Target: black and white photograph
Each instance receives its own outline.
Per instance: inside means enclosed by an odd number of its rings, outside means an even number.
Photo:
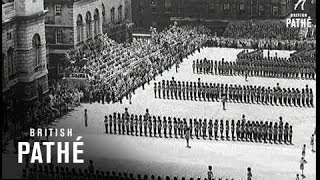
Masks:
[[[1,120],[2,140],[2,179],[113,180],[316,180],[317,129],[316,124],[316,0],[2,0],[2,116]]]

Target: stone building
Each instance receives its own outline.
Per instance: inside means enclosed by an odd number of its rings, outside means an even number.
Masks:
[[[131,21],[131,12],[127,13],[129,7],[125,7],[131,5],[130,0],[44,0],[44,8],[49,11],[46,15],[45,25],[49,64],[49,69],[50,77],[57,77],[56,75],[62,75],[61,69],[63,68],[65,57],[65,52],[72,48],[76,48],[78,45],[99,35],[107,33],[109,37],[114,39],[119,42],[124,42],[129,31],[126,27],[126,23]]]
[[[132,0],[132,20],[134,24],[134,31],[148,31],[150,26],[154,26],[160,29],[164,28],[170,23],[170,19],[185,19],[197,21],[201,20],[203,21],[216,23],[222,21],[239,20],[260,19],[280,19],[285,17],[292,9],[293,0]]]
[[[2,90],[4,106],[4,113],[3,124],[5,128],[9,128],[13,124],[17,124],[19,118],[18,114],[24,111],[24,107],[29,104],[42,99],[48,91],[48,81],[47,74],[48,74],[46,58],[46,49],[45,26],[44,20],[46,12],[43,6],[43,0],[17,0],[13,1],[2,1],[2,65]]]

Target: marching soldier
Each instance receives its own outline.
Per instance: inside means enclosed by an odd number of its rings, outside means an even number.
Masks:
[[[252,123],[252,127],[253,139],[256,143],[257,141],[257,132],[258,134],[257,129],[258,128],[256,123],[253,121]]]
[[[218,134],[218,120],[216,119],[214,123],[214,134],[215,140],[217,140]]]
[[[118,115],[117,119],[115,115],[114,118],[114,131],[116,135],[116,123],[118,126],[118,133],[121,134],[121,121],[120,123],[121,119],[121,116],[119,112]]]
[[[127,119],[125,120],[126,132],[128,136],[130,132],[130,121],[128,116]]]
[[[212,134],[213,124],[211,119],[210,118],[208,125],[208,127],[209,139],[212,140]]]
[[[273,134],[274,136],[273,138],[275,145],[277,141],[278,130],[278,127],[277,122],[275,122],[273,130]]]
[[[157,92],[157,83],[155,81],[154,86],[154,94],[155,98],[157,98],[157,94],[156,96]]]
[[[242,122],[240,126],[239,132],[240,130],[241,139],[243,142],[244,138],[244,122]]]
[[[161,88],[164,88],[160,86],[162,85],[160,84],[162,83],[158,82],[158,98],[161,98]]]
[[[268,133],[269,137],[268,138],[270,144],[272,142],[273,128],[272,121],[271,123],[270,121],[268,129]]]
[[[174,116],[174,122],[173,120],[174,126],[174,132],[175,138],[179,138],[177,136],[177,131],[178,127],[176,118]]]
[[[109,117],[105,116],[104,125],[105,123],[105,133],[108,133],[108,124],[109,120],[108,122],[108,118]]]
[[[202,130],[203,134],[202,132],[203,138],[204,140],[206,136],[207,123],[205,118],[204,120],[202,128]]]
[[[157,137],[157,121],[154,115],[153,118],[153,127],[154,137]],[[160,121],[159,118],[160,118],[158,115],[158,123]]]
[[[224,126],[223,125],[223,121],[221,118],[220,123],[220,136],[222,140],[224,139],[223,134]]]
[[[149,122],[147,124],[149,131],[149,136],[152,137],[152,123],[151,116],[147,122]],[[153,115],[154,119],[155,119],[155,118]],[[147,134],[146,132],[145,134]]]
[[[200,130],[199,126],[200,128],[199,123],[196,119],[194,123],[195,123],[195,134],[197,139],[199,139],[199,128]]]
[[[230,121],[226,120],[226,140],[229,140],[229,122]]]
[[[139,123],[138,119],[138,115],[135,115],[134,123],[135,129],[135,135],[138,136],[138,121]]]
[[[145,118],[144,121],[144,135],[147,136],[148,123],[148,119],[150,118]]]
[[[130,130],[132,136],[134,132],[134,117],[132,114],[130,122]]]
[[[163,124],[164,133],[164,137],[167,138],[167,122],[166,117],[164,117]]]
[[[192,132],[193,129],[193,125],[192,118],[190,118],[189,121],[190,137],[192,139],[193,139],[192,134],[193,130]]]
[[[161,135],[162,123],[160,119],[159,118],[158,125],[158,132],[160,139],[162,136]]]
[[[109,116],[109,128],[110,134],[114,134],[112,132],[112,126],[113,122],[112,124],[113,121],[111,113]]]
[[[181,88],[182,93],[182,97],[184,101],[185,100],[185,96],[186,92],[185,82],[183,80]]]
[[[171,139],[172,137],[172,124],[171,117],[168,117],[168,125],[169,135]]]
[[[187,130],[187,126],[188,128],[187,123],[187,122],[185,118],[183,120],[183,134],[185,134]]]
[[[289,143],[292,144],[292,134],[293,132],[292,127],[291,125],[288,133],[289,137]]]
[[[118,122],[117,120],[118,126],[118,133],[121,134],[122,134],[121,130],[122,126],[122,120],[119,112],[118,114]]]
[[[253,132],[253,125],[251,124],[254,124],[249,122],[251,121],[248,121],[248,137],[251,142],[254,140],[252,140]]]
[[[236,134],[237,142],[239,140],[240,136],[240,121],[238,120],[236,124]]]
[[[199,125],[198,123],[199,129],[198,130],[200,138],[202,135],[202,124],[203,126],[202,121],[203,120],[199,119]]]
[[[139,118],[139,128],[140,136],[142,136],[143,123],[142,120],[142,115],[140,115]]]
[[[284,128],[284,143],[287,144],[288,138],[289,125],[286,121]]]
[[[166,92],[167,86],[165,86],[165,80],[162,80],[162,96],[164,100],[166,96]]]
[[[264,126],[263,124],[262,127],[262,134],[264,143],[268,143],[266,142],[267,138],[267,128],[268,122],[265,122]]]

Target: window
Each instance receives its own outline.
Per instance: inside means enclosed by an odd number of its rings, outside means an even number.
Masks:
[[[259,16],[263,16],[264,14],[264,6],[263,5],[259,5],[259,10],[258,8],[259,12]]]
[[[7,40],[11,40],[12,38],[12,32],[7,32]]]
[[[115,18],[115,8],[114,7],[110,10],[111,22],[114,22]]]
[[[245,4],[241,3],[239,6],[239,12],[241,15],[245,13]]]
[[[103,20],[102,18],[104,24],[105,22],[105,7],[103,3],[102,6],[102,16]]]
[[[100,25],[99,21],[100,23],[99,18],[99,13],[98,9],[96,9],[94,15],[94,34],[97,35],[99,34],[99,23]]]
[[[230,7],[229,4],[224,4],[223,7],[224,11],[229,11]]]
[[[83,34],[82,36],[83,30],[83,20],[81,15],[79,14],[77,18],[77,42],[81,42],[83,38]]]
[[[34,60],[34,66],[36,67],[40,65],[41,57],[41,49],[40,38],[39,34],[35,34],[33,37],[32,44]]]
[[[118,8],[118,21],[122,21],[122,6],[121,4]]]
[[[62,43],[62,30],[58,29],[60,30],[56,30],[56,43]]]
[[[57,16],[61,16],[62,14],[62,12],[61,5],[55,5],[55,15]]]
[[[272,12],[273,16],[278,16],[279,14],[279,7],[277,6],[273,6],[272,8]]]
[[[165,0],[165,7],[166,11],[171,11],[172,5],[172,0]]]
[[[91,13],[88,11],[86,14],[86,35],[87,39],[91,38],[92,36],[91,20],[92,18],[91,17]]]
[[[14,74],[14,49],[11,47],[10,47],[7,52],[8,68],[8,75],[10,76]]]

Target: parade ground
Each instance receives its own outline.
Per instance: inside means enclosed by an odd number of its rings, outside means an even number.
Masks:
[[[132,97],[132,104],[125,98],[122,103],[106,104],[97,103],[83,104],[67,115],[55,121],[52,128],[73,128],[73,138],[49,138],[49,141],[75,141],[77,136],[82,136],[85,164],[71,165],[75,167],[88,167],[88,160],[93,160],[96,169],[111,170],[118,170],[128,172],[160,176],[168,175],[181,177],[188,173],[188,177],[206,177],[208,165],[212,165],[214,177],[241,179],[246,179],[247,167],[251,167],[254,180],[290,180],[295,179],[296,174],[301,172],[299,168],[302,148],[303,144],[307,144],[306,161],[304,173],[307,180],[316,180],[316,153],[311,152],[310,137],[315,130],[316,118],[316,108],[305,108],[285,106],[270,106],[258,104],[226,103],[226,110],[222,110],[222,102],[186,101],[182,100],[160,99],[154,97],[153,84],[163,80],[169,80],[173,77],[178,81],[197,81],[200,77],[202,82],[215,83],[223,83],[243,85],[274,86],[279,83],[280,87],[303,88],[307,85],[316,93],[316,82],[312,80],[303,80],[248,77],[248,82],[241,76],[220,76],[197,74],[192,73],[192,60],[205,58],[216,60],[235,61],[237,53],[244,49],[213,48],[205,48],[183,60],[176,73],[175,65],[169,70],[158,76],[147,85],[144,90],[140,87]],[[126,135],[105,134],[104,122],[104,116],[118,112],[123,113],[126,106],[130,113],[143,115],[148,107],[151,116],[174,116],[189,119],[189,118],[237,120],[244,114],[247,120],[262,121],[278,121],[280,116],[293,127],[293,145],[256,143],[250,142],[194,139],[190,141],[191,148],[186,148],[186,141],[182,139],[145,137]],[[270,56],[288,57],[291,51],[271,51]],[[84,109],[88,110],[88,127],[85,127],[84,114]],[[6,158],[16,158],[17,155],[10,155],[2,159],[2,165],[6,163]],[[17,164],[15,168],[23,166]],[[3,173],[5,178],[5,169]],[[9,166],[2,168],[10,168]]]

